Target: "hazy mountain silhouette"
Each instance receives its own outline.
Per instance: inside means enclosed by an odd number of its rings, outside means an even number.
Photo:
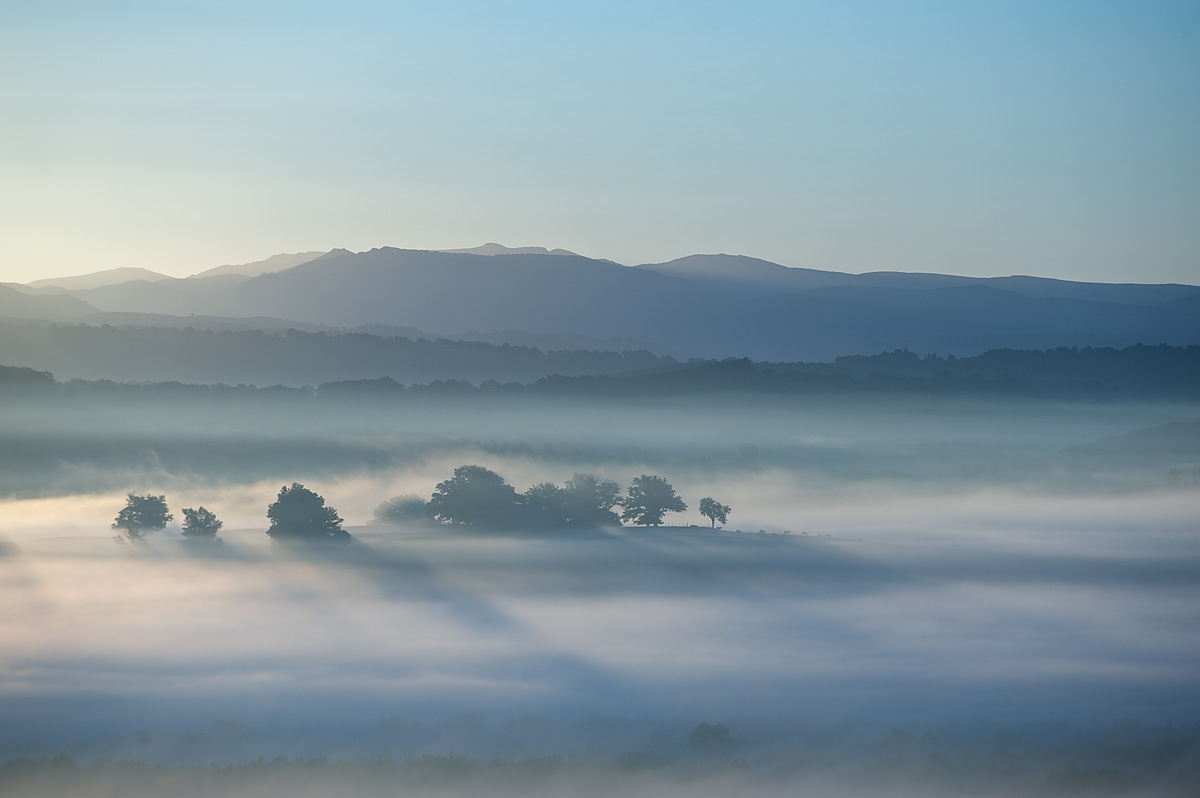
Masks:
[[[633,330],[667,325],[715,300],[705,289],[668,276],[578,256],[546,255],[478,255],[383,248],[356,254],[340,249],[287,271],[259,276],[226,293],[225,315],[257,314],[303,319],[346,328],[366,323],[399,324],[437,332],[516,329],[531,332],[575,333],[598,338],[633,337],[656,341]]]
[[[610,342],[685,357],[749,357],[768,360],[820,360],[842,355],[902,348],[966,355],[996,348],[1036,348],[1196,342],[1200,337],[1200,287],[1179,285],[1123,285],[1073,282],[1032,277],[976,278],[946,275],[875,272],[858,275],[786,267],[760,259],[723,255],[697,255],[666,263],[629,268],[612,262],[530,248],[516,253],[497,244],[476,249],[493,255],[381,248],[357,254],[339,248],[291,267],[250,277],[231,272],[181,279],[140,280],[68,292],[102,312],[287,319],[334,328],[399,328],[410,334],[545,345],[577,335],[579,342]]]
[[[572,256],[577,256],[577,253],[558,248],[551,250],[539,246],[527,247],[509,247],[496,243],[489,242],[479,247],[437,250],[441,252],[461,254],[472,254],[485,256],[504,255],[517,255],[546,254]]]
[[[937,274],[882,271],[857,274],[789,267],[763,260],[742,256],[719,254],[715,255],[694,255],[659,264],[646,264],[638,267],[681,278],[741,296],[762,296],[778,293],[796,293],[817,288],[840,286],[913,289],[935,289],[981,285],[1035,297],[1054,297],[1126,304],[1159,305],[1170,301],[1200,294],[1200,287],[1176,284],[1115,284],[1079,282],[1029,276],[981,278]]]
[[[358,254],[337,250],[293,269],[252,279],[226,292],[225,315],[255,313],[345,327],[365,323],[400,324],[433,331],[517,329],[534,333],[575,333],[599,339],[630,338],[651,342],[688,356],[747,356],[774,360],[815,359],[904,347],[966,355],[999,347],[1044,348],[1063,345],[1122,346],[1140,342],[1190,343],[1200,338],[1200,321],[1191,306],[1200,289],[1182,286],[1106,286],[1012,278],[998,284],[1121,296],[1126,289],[1135,302],[1107,302],[1055,296],[1030,296],[970,278],[879,273],[865,276],[871,281],[915,282],[920,288],[829,285],[788,292],[760,288],[774,280],[818,282],[837,279],[836,274],[793,269],[749,258],[736,261],[751,268],[750,288],[736,292],[721,284],[575,256],[537,255],[499,255],[488,257],[384,248]],[[1154,306],[1142,304],[1157,293],[1164,301]]]
[[[133,280],[156,281],[170,278],[166,275],[142,268],[132,267],[120,267],[82,275],[42,279],[27,284],[28,288],[41,289],[42,293],[49,289],[61,289],[69,291],[91,289],[128,282]]]
[[[310,252],[278,254],[262,260],[244,264],[223,265],[192,275],[191,278],[201,278],[231,274],[252,277],[262,274],[285,270],[309,261],[326,253],[322,251],[310,251]]]
[[[85,290],[73,291],[71,295],[83,300],[102,312],[141,313],[154,313],[183,316],[192,315],[221,315],[219,311],[225,294],[229,289],[252,278],[243,275],[227,273],[205,277],[170,278],[154,281],[137,280]]]
[[[96,312],[95,308],[77,298],[70,296],[30,294],[8,285],[0,284],[0,317],[57,320],[70,320],[77,319]]]

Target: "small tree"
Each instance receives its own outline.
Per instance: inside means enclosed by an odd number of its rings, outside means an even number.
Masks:
[[[223,525],[214,513],[201,506],[195,509],[185,508],[181,511],[184,517],[183,534],[186,538],[200,540],[213,540]]]
[[[161,530],[174,518],[168,511],[164,495],[140,495],[131,493],[127,495],[126,506],[121,509],[112,525],[112,529],[123,529],[132,540],[141,540],[145,532]]]
[[[521,501],[514,488],[498,474],[484,467],[476,465],[464,465],[455,469],[453,476],[437,485],[429,503],[430,512],[435,518],[446,523],[468,525],[491,526],[502,526],[512,524],[517,519],[517,511]]]
[[[276,501],[269,505],[266,515],[272,523],[266,534],[277,540],[317,541],[321,540],[348,541],[351,537],[341,526],[343,521],[334,508],[326,506],[324,498],[296,482],[289,487],[281,487]]]
[[[729,506],[720,503],[710,497],[705,497],[700,500],[699,507],[699,512],[704,516],[710,519],[713,529],[718,521],[723,525],[727,522],[728,513],[732,510]]]
[[[622,512],[621,517],[623,521],[631,520],[636,524],[641,525],[660,526],[665,512],[683,512],[688,508],[666,479],[655,475],[642,475],[633,479],[628,489],[628,495],[621,500]]]

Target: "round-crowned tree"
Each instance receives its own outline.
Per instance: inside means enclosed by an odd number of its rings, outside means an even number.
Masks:
[[[164,495],[140,495],[132,493],[127,495],[126,506],[121,509],[112,525],[112,529],[122,529],[132,540],[141,540],[145,533],[163,529],[174,517],[168,510]]]
[[[272,523],[266,533],[276,540],[309,541],[348,541],[351,536],[342,527],[343,520],[332,507],[326,506],[324,498],[299,483],[294,483],[289,487],[281,487],[276,501],[269,505],[266,515]]]
[[[731,508],[727,505],[722,504],[711,497],[705,497],[700,500],[699,505],[699,512],[704,516],[710,519],[712,527],[715,528],[715,524],[719,522],[723,525],[727,522],[727,518]]]
[[[591,473],[575,473],[572,478],[566,482],[564,494],[568,517],[572,524],[583,526],[615,524],[619,524],[619,517],[613,509],[619,502],[620,485],[612,480],[600,477]]]
[[[688,507],[676,493],[672,485],[663,477],[652,475],[642,475],[632,480],[627,492],[627,496],[621,499],[622,512],[621,517],[624,521],[632,521],[639,525],[660,526],[665,512],[684,512]]]
[[[184,517],[183,534],[186,538],[194,540],[213,540],[223,525],[216,515],[201,505],[199,508],[185,508],[181,511]]]
[[[521,501],[514,488],[498,474],[484,467],[476,465],[464,465],[455,469],[451,478],[437,485],[428,506],[431,513],[438,520],[452,524],[487,526],[510,526],[518,520]]]

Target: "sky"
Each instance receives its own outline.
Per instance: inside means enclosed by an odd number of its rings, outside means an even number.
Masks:
[[[747,254],[789,265],[845,271],[903,270],[986,276],[1032,274],[1078,280],[1200,283],[1200,2],[764,2],[263,2],[76,2],[5,0],[0,11],[0,281],[18,282],[132,265],[179,276],[283,252],[370,247],[445,248],[497,243],[559,247],[628,264],[659,262],[698,252]]]

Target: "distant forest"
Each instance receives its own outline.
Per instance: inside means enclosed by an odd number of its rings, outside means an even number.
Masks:
[[[461,396],[491,397],[528,395],[605,398],[671,396],[723,393],[756,394],[834,394],[839,393],[1012,395],[1084,400],[1131,399],[1193,400],[1200,398],[1200,346],[1136,345],[1121,349],[1084,347],[1041,350],[993,350],[974,357],[920,355],[902,349],[870,356],[843,356],[830,363],[757,363],[748,359],[694,360],[682,364],[645,353],[557,353],[596,356],[594,365],[630,366],[651,361],[655,366],[613,374],[566,375],[555,374],[527,382],[442,380],[404,385],[389,377],[325,382],[313,387],[189,384],[178,382],[136,383],[76,380],[57,382],[51,373],[22,367],[0,366],[0,394],[53,392],[65,397],[197,397],[325,399],[377,399]],[[522,347],[491,347],[521,352]],[[619,361],[604,360],[605,354]]]
[[[534,347],[461,340],[414,338],[353,332],[225,330],[128,327],[0,322],[0,363],[35,366],[67,379],[106,379],[135,382],[179,381],[192,383],[309,386],[332,381],[387,375],[407,383],[428,382],[444,378],[481,382],[489,379],[530,382],[551,374],[574,375],[620,373],[674,364],[676,360],[644,351],[544,350]]]

